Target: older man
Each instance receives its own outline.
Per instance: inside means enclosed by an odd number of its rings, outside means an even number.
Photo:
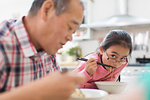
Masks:
[[[50,99],[50,98],[54,100],[60,98],[63,100],[63,97],[67,98],[75,87],[75,85],[83,79],[77,75],[73,76],[68,73],[63,74],[56,72],[51,75],[47,75],[48,73],[56,70],[60,70],[56,63],[55,56],[53,56],[57,51],[59,49],[68,41],[72,41],[72,35],[82,22],[83,16],[83,6],[80,0],[34,0],[28,15],[23,17],[18,20],[13,20],[5,21],[1,24],[0,29],[0,92],[4,92],[2,93],[6,94],[1,96],[13,99],[14,96],[11,95],[12,92],[4,93],[6,91],[13,90],[16,86],[21,86],[34,80],[39,78],[44,77],[43,79],[37,81],[20,88],[16,89],[16,92],[13,91],[13,94],[17,94],[15,99],[19,98],[19,94],[21,94],[23,98],[26,93],[26,99],[28,99],[32,96],[37,96],[36,99],[44,96],[46,98]],[[59,92],[65,87],[69,91],[67,95]],[[63,83],[60,84],[59,79],[61,79]],[[53,85],[57,82],[56,87]],[[34,92],[36,95],[31,94]],[[37,95],[40,93],[41,91],[41,95]],[[32,91],[33,92],[29,92],[29,90]],[[55,74],[55,78],[53,78],[54,76]],[[54,98],[51,97],[54,96]],[[70,88],[69,86],[70,83]]]

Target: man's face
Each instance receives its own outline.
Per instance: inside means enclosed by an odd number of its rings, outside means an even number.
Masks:
[[[68,11],[63,13],[58,16],[55,14],[55,10],[51,15],[45,23],[40,26],[43,28],[40,28],[41,33],[40,37],[38,37],[39,44],[41,48],[42,48],[49,54],[55,54],[58,50],[58,49],[62,48],[62,47],[67,41],[71,41],[72,39],[72,35],[80,25],[82,21],[83,17],[83,9],[79,1],[80,0],[71,0],[70,4],[69,5],[69,13]]]

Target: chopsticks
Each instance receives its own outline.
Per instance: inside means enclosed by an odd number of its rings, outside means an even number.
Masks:
[[[105,64],[98,62],[97,63],[98,65],[102,65],[107,67],[116,68],[110,65]],[[84,58],[77,58],[77,60],[86,61],[88,61],[88,59]]]

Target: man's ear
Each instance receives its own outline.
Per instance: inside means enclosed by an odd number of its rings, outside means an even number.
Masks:
[[[42,4],[41,11],[41,16],[44,21],[46,21],[48,18],[50,16],[54,13],[55,9],[54,10],[55,6],[54,8],[54,2],[51,0],[47,0]]]
[[[100,46],[100,54],[103,54],[104,52],[103,48],[104,47]]]

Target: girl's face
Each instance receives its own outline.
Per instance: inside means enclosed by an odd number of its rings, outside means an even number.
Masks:
[[[109,47],[105,52],[101,47],[100,50],[100,54],[102,54],[102,60],[104,64],[110,65],[117,68],[121,66],[121,65],[126,63],[127,61],[127,56],[129,55],[130,49],[128,48],[126,48],[122,46],[118,45],[116,45]],[[109,67],[106,67],[107,70],[109,70]]]

